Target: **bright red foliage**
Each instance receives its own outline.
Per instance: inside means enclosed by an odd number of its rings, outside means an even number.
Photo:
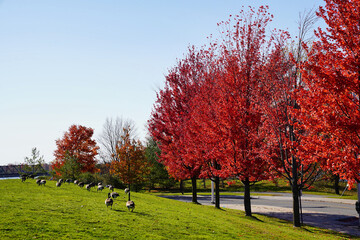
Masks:
[[[271,18],[266,7],[262,7],[256,12],[253,8],[248,12],[241,12],[239,16],[231,20],[218,24],[224,29],[229,29],[224,34],[222,41],[212,45],[212,51],[208,53],[207,69],[212,69],[206,72],[199,91],[192,104],[191,120],[189,126],[195,134],[191,137],[196,139],[192,145],[193,151],[198,151],[203,157],[204,165],[202,169],[202,176],[207,177],[219,176],[224,177],[238,177],[244,181],[255,181],[267,178],[269,166],[261,153],[262,143],[264,139],[260,131],[262,116],[262,112],[259,106],[259,97],[261,90],[262,73],[266,64],[268,43],[265,34],[265,29]]]
[[[312,48],[308,50],[309,59],[305,64],[303,70],[304,77],[307,87],[302,91],[301,108],[303,121],[309,134],[306,141],[306,151],[314,153],[309,156],[309,161],[317,161],[344,179],[348,179],[351,184],[355,181],[360,182],[360,90],[360,0],[326,0],[326,8],[320,8],[318,15],[323,18],[328,26],[326,32],[319,28],[316,34],[319,40],[315,42]]]
[[[162,151],[160,159],[167,167],[172,176],[182,179],[198,176],[218,180],[219,177],[238,177],[246,184],[248,205],[250,204],[250,182],[264,179],[269,177],[269,166],[263,150],[265,138],[261,130],[263,113],[260,102],[265,79],[262,74],[267,70],[268,54],[272,46],[265,33],[266,26],[272,17],[267,11],[267,7],[260,7],[256,12],[252,7],[248,13],[243,11],[232,20],[218,24],[225,30],[221,41],[211,43],[209,48],[198,51],[191,49],[188,55],[173,68],[166,77],[166,84],[164,89],[159,92],[157,101],[149,123],[149,129],[153,138],[159,142],[159,146]]]
[[[59,174],[58,168],[59,169],[63,166],[66,155],[74,156],[80,164],[82,172],[89,172],[93,173],[99,170],[95,167],[96,161],[95,157],[98,153],[99,148],[96,144],[96,141],[90,138],[93,136],[93,129],[89,128],[79,125],[72,125],[66,133],[65,131],[63,138],[56,140],[57,149],[54,152],[55,159],[52,163],[52,168]]]
[[[149,130],[154,140],[158,142],[161,153],[159,160],[167,167],[169,174],[178,179],[185,179],[199,176],[201,165],[194,159],[189,157],[189,151],[187,142],[185,137],[189,129],[187,125],[191,110],[191,101],[197,91],[196,87],[199,81],[199,76],[201,67],[200,56],[194,49],[190,49],[187,57],[183,60],[178,62],[177,66],[170,70],[166,77],[165,88],[158,93],[157,98],[151,118],[149,121]]]

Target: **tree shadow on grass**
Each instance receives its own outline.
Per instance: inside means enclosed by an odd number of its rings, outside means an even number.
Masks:
[[[308,229],[304,226],[302,226],[302,229],[307,232],[313,233],[315,232]]]
[[[246,216],[246,218],[248,218],[252,220],[254,220],[260,222],[264,222],[264,221],[255,216]]]
[[[169,195],[159,195],[159,197],[161,197],[174,200],[186,202],[193,203],[192,200],[191,196],[185,195],[177,195],[173,196]],[[195,203],[193,204],[198,204],[202,205],[199,203]],[[198,197],[199,199],[199,196]]]
[[[226,211],[228,209],[230,208],[228,208],[223,207],[217,208],[213,205],[214,206],[208,205],[204,205],[204,206],[215,209],[215,210],[222,211]]]

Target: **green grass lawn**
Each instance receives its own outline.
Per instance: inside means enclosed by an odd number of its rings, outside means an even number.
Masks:
[[[53,181],[48,181],[45,187],[36,185],[35,180],[28,180],[23,183],[19,180],[0,180],[0,240],[11,239],[347,239],[348,236],[326,230],[311,227],[293,228],[292,223],[259,215],[252,217],[245,217],[244,212],[228,209],[218,210],[213,207],[175,201],[158,197],[150,194],[138,193],[132,193],[132,199],[136,204],[135,212],[129,212],[125,206],[126,196],[123,190],[115,189],[121,196],[116,199],[112,210],[104,204],[108,190],[96,192],[93,188],[90,192],[75,185],[66,183],[58,189]]]

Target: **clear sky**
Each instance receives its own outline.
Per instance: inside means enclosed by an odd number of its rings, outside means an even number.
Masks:
[[[274,16],[273,27],[287,29],[293,34],[297,34],[297,24],[299,13],[325,4],[321,0],[251,0],[147,0],[139,1],[107,0],[63,0],[59,1],[39,0],[0,0],[0,165],[23,162],[26,156],[30,156],[32,147],[36,147],[44,157],[46,162],[52,161],[55,148],[55,140],[62,137],[64,132],[73,124],[80,124],[94,129],[94,139],[98,136],[107,117],[114,118],[119,117],[133,119],[137,126],[139,136],[143,139],[147,133],[145,125],[150,115],[156,96],[156,90],[163,86],[165,74],[187,50],[188,45],[200,46],[208,43],[207,37],[218,32],[217,23],[240,11],[242,6],[252,6],[269,5],[269,10]]]

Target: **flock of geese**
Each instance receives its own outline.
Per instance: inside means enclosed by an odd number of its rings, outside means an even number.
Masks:
[[[105,187],[112,191],[108,193],[108,197],[105,201],[105,205],[111,209],[114,202],[113,198],[114,199],[116,199],[120,195],[116,192],[114,192],[114,187],[111,185],[106,185]],[[85,184],[84,183],[77,180],[75,180],[74,183],[75,184],[82,188],[85,186],[85,187],[89,192],[93,186],[94,187],[95,187],[95,183]],[[126,207],[127,207],[129,211],[133,212],[133,211],[135,207],[135,203],[132,201],[127,201],[126,203]],[[45,186],[47,180],[43,180],[37,179],[36,182],[39,186]],[[103,184],[100,181],[97,186],[97,191],[102,191],[104,188]],[[63,184],[64,180],[60,179],[56,182],[56,186],[59,187]],[[126,188],[125,191],[126,194],[129,194],[130,192],[129,188]],[[68,179],[64,181],[70,184],[73,180]]]

